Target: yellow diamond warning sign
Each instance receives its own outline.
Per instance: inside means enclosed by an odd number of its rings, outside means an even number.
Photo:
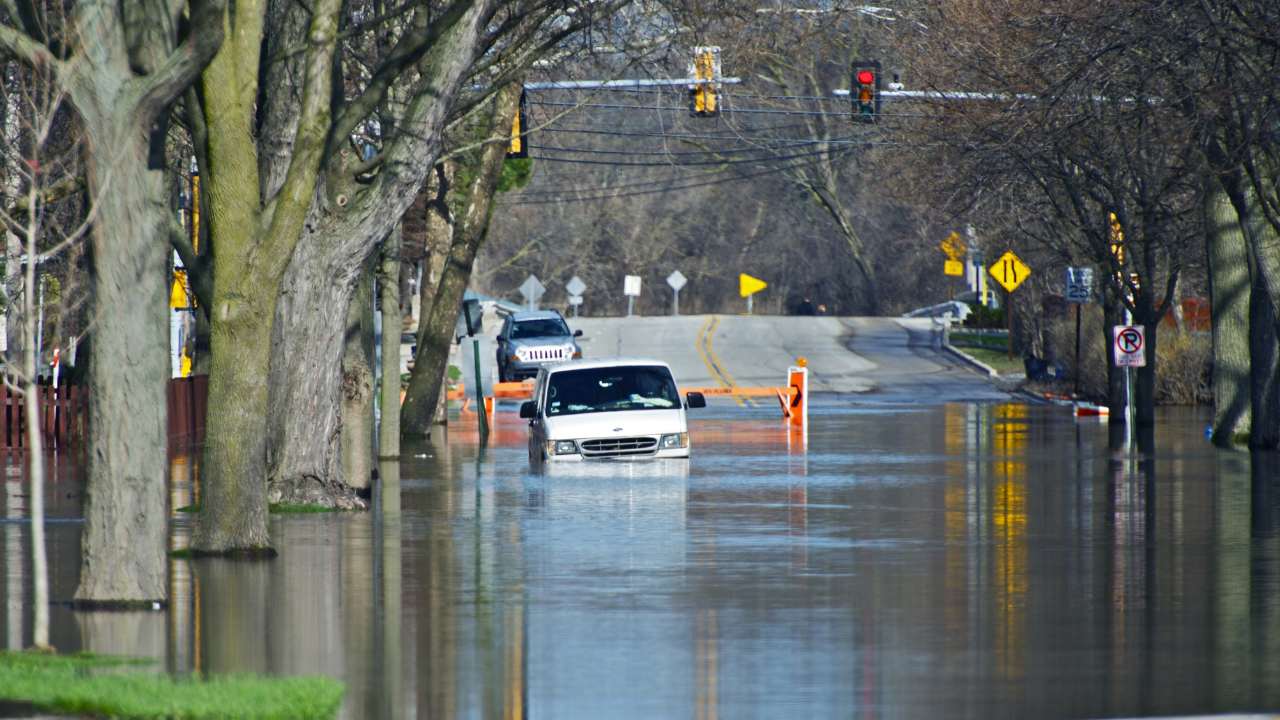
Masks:
[[[1009,251],[1004,254],[998,261],[989,268],[989,273],[1009,292],[1013,292],[1031,273],[1030,268],[1021,261],[1016,255]]]
[[[767,283],[751,276],[744,274],[740,274],[740,296],[747,297],[767,287]]]

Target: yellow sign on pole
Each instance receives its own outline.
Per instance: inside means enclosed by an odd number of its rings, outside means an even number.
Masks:
[[[951,276],[959,276],[964,274],[964,266],[962,262],[955,260],[946,260],[944,266],[944,274]]]
[[[744,274],[740,274],[740,295],[743,297],[748,297],[757,292],[767,287],[767,283],[751,276]]]
[[[952,261],[960,261],[967,251],[967,247],[958,233],[954,232],[940,245],[942,249]],[[955,273],[947,272],[947,274],[962,274],[958,272]]]
[[[989,268],[989,273],[1011,294],[1031,273],[1030,268],[1021,261],[1016,255],[1009,251],[1004,254],[996,263]]]

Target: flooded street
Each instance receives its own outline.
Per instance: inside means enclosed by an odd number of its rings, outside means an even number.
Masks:
[[[1004,718],[1026,720],[1280,710],[1280,472],[1274,462],[1212,448],[1204,438],[1207,410],[1166,409],[1139,457],[1112,451],[1107,424],[1077,421],[1062,408],[1017,404],[917,406],[851,404],[841,395],[815,399],[807,434],[782,426],[775,407],[741,408],[727,403],[689,412],[694,457],[687,461],[568,464],[530,471],[523,422],[504,404],[491,443],[481,450],[472,415],[452,424],[446,437],[404,449],[401,512],[272,516],[271,530],[280,556],[272,561],[171,560],[172,602],[165,612],[77,614],[68,606],[78,579],[82,473],[73,458],[59,458],[48,498],[54,643],[62,653],[79,649],[157,657],[169,671],[326,673],[348,684],[344,718]],[[0,619],[8,648],[31,643],[29,537],[22,471],[11,456],[5,484],[6,520],[0,529],[7,610]],[[173,507],[195,502],[194,456],[174,462]],[[183,548],[194,524],[189,515],[174,513],[173,548]]]

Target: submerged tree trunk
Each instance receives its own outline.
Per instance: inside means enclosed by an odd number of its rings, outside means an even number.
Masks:
[[[382,325],[382,374],[380,426],[378,432],[378,460],[398,459],[400,455],[400,353],[403,318],[400,295],[401,254],[403,242],[402,227],[398,224],[383,242],[379,272]]]
[[[415,133],[399,135],[384,151],[388,154],[373,185],[359,184],[349,169],[358,159],[339,153],[324,170],[323,203],[316,203],[293,253],[278,304],[270,389],[272,467],[270,481],[273,488],[305,481],[322,483],[338,492],[342,486],[335,474],[343,334],[358,270],[407,211],[438,157],[442,130],[473,57],[481,29],[492,11],[492,0],[477,1],[455,25],[445,32],[420,65],[420,74],[429,80],[427,90],[414,97],[405,111],[403,126],[415,128]],[[294,371],[305,361],[306,372]]]
[[[435,166],[427,185],[429,196],[426,209],[424,275],[420,290],[420,309],[417,347],[421,347],[425,337],[424,328],[446,264],[455,226],[455,163],[447,159]],[[439,394],[433,423],[447,425],[447,394],[442,390]],[[447,363],[442,375],[442,387],[447,387]]]
[[[406,437],[421,438],[430,432],[442,386],[457,317],[478,249],[487,231],[492,203],[506,153],[505,143],[491,142],[482,148],[461,216],[456,225],[448,260],[429,314],[421,320],[418,351],[402,414],[402,432]],[[490,137],[506,137],[514,119],[522,87],[514,83],[496,94],[488,129]]]
[[[1216,444],[1225,445],[1245,439],[1250,431],[1251,402],[1250,351],[1250,284],[1248,251],[1237,213],[1219,179],[1212,171],[1205,171],[1204,213],[1213,347],[1213,373],[1212,384],[1215,412],[1211,438]]]
[[[91,173],[103,181],[92,243],[91,283],[96,317],[90,358],[89,407],[89,476],[85,516],[81,580],[75,598],[82,607],[167,601],[167,383],[171,372],[168,345],[168,313],[170,254],[166,241],[168,222],[163,172],[146,170],[145,134],[138,130],[121,129],[113,144],[103,137],[91,162]],[[106,147],[130,147],[122,152],[110,152]]]
[[[376,256],[366,263],[361,273],[349,310],[344,346],[341,408],[341,475],[338,480],[353,488],[361,489],[369,487],[374,463],[373,420],[375,378],[373,365],[374,337],[373,323]]]

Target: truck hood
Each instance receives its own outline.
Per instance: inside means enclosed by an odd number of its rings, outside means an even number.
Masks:
[[[586,413],[546,418],[546,425],[549,439],[581,439],[619,437],[650,436],[683,432],[687,430],[682,408],[672,408]]]

